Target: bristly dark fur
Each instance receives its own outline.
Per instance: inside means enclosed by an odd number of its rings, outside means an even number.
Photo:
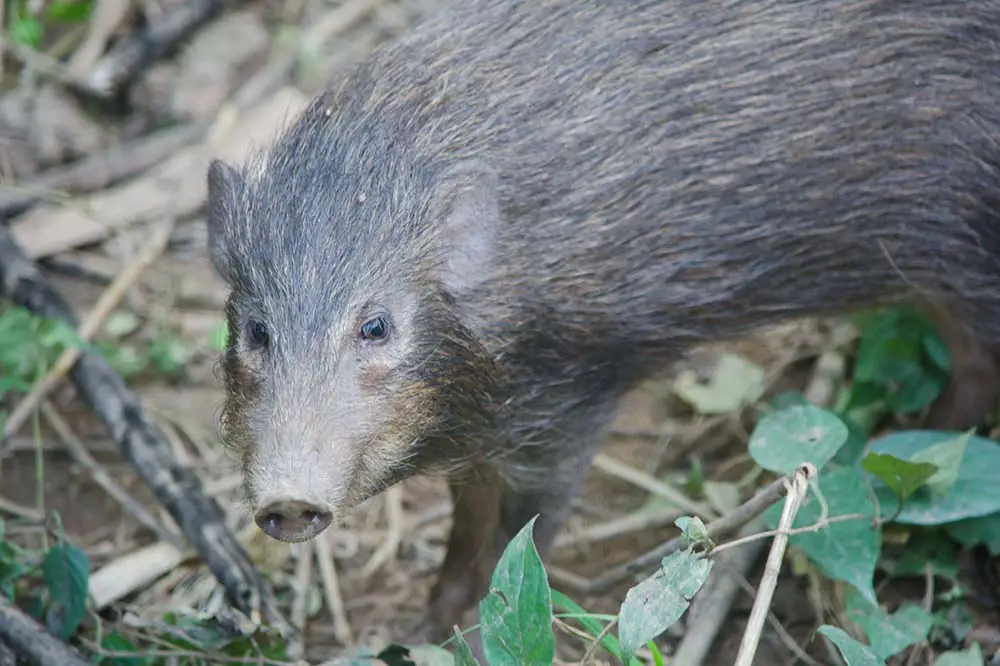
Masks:
[[[215,164],[210,175],[209,223],[214,261],[233,289],[228,314],[233,346],[226,352],[226,430],[253,485],[286,491],[290,487],[324,505],[347,506],[412,473],[487,462],[505,479],[501,530],[509,536],[536,512],[539,550],[550,545],[622,395],[697,342],[730,338],[790,317],[838,313],[908,300],[947,309],[983,342],[1000,344],[1000,1],[768,0],[747,3],[674,0],[461,0],[364,61],[339,87],[317,98],[266,153],[237,170]],[[383,348],[359,344],[358,327],[374,312],[393,317],[395,338]],[[267,322],[272,344],[266,352],[252,352],[242,340],[251,318]]]

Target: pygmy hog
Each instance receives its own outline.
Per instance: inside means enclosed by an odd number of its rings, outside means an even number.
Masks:
[[[317,536],[343,510],[418,472],[447,471],[455,501],[452,537],[420,636],[439,639],[484,594],[494,562],[507,540],[538,512],[535,540],[543,554],[550,548],[623,394],[671,362],[692,343],[729,338],[786,318],[830,314],[908,301],[948,314],[955,368],[976,370],[981,381],[961,384],[958,371],[935,410],[938,426],[972,424],[997,396],[993,346],[1000,336],[1000,1],[794,0],[721,1],[461,0],[428,18],[406,36],[379,49],[335,88],[318,97],[272,145],[239,169],[216,161],[209,167],[209,235],[213,264],[232,289],[227,308],[230,342],[223,361],[227,396],[222,422],[225,439],[239,452],[256,521],[267,534],[289,543]]]

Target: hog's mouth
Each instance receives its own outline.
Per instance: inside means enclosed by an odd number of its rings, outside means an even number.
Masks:
[[[405,461],[393,465],[383,470],[365,483],[355,484],[355,486],[345,499],[342,505],[345,509],[354,508],[360,504],[382,493],[417,474],[419,468],[411,461]],[[363,472],[359,476],[364,476]]]

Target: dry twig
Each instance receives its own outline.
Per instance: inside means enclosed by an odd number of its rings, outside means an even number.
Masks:
[[[290,621],[294,627],[304,632],[306,628],[309,592],[312,578],[312,566],[315,555],[312,542],[299,543],[298,559],[292,588],[294,596],[291,606]]]
[[[158,228],[151,239],[119,274],[115,280],[102,294],[98,301],[79,327],[78,334],[85,341],[89,342],[107,317],[118,305],[128,289],[162,252],[166,245],[175,222],[171,220]],[[19,430],[29,418],[32,411],[73,366],[83,353],[79,347],[74,346],[65,350],[42,379],[29,392],[11,412],[5,425],[3,436],[4,440]]]
[[[569,587],[573,592],[583,594],[598,594],[603,593],[620,582],[653,568],[666,556],[680,549],[685,543],[683,537],[678,536],[635,559],[617,567],[589,581],[574,577],[563,579],[562,584]],[[787,491],[787,477],[782,477],[758,492],[735,511],[728,515],[710,522],[706,525],[707,535],[715,540],[732,534],[745,524],[752,520],[785,495]]]
[[[693,501],[683,493],[650,475],[635,469],[605,454],[600,453],[595,456],[593,465],[598,469],[634,485],[655,495],[662,497],[675,504],[679,507],[696,515],[704,520],[711,520],[718,517],[717,513],[707,504]]]
[[[86,27],[86,35],[69,61],[69,69],[76,76],[82,78],[94,65],[104,51],[115,30],[119,27],[127,16],[129,8],[133,4],[128,0],[96,0]]]
[[[99,97],[109,97],[124,85],[130,82],[147,67],[161,57],[226,8],[237,4],[238,0],[188,0],[180,3],[170,3],[162,14],[154,17],[147,16],[148,24],[138,31],[119,41],[99,60],[90,73],[78,84],[81,90]]]
[[[163,540],[178,548],[182,546],[182,540],[176,532],[168,529],[148,511],[144,505],[134,498],[111,477],[103,467],[94,459],[75,435],[70,427],[54,408],[49,401],[43,400],[40,406],[43,417],[61,439],[65,448],[77,463],[88,470],[93,481],[99,485],[131,515],[140,523],[147,527]]]
[[[70,378],[78,394],[95,412],[118,443],[122,452],[173,518],[201,558],[222,585],[230,602],[257,624],[261,624],[261,615],[269,621],[273,630],[295,640],[295,631],[286,623],[266,582],[259,574],[226,522],[218,503],[206,495],[198,478],[192,471],[177,464],[159,429],[147,418],[139,400],[102,356],[88,350],[80,356],[70,370]],[[0,286],[13,301],[40,315],[60,319],[72,326],[76,326],[76,317],[62,296],[47,283],[34,263],[25,256],[4,226],[0,224]]]
[[[777,582],[788,541],[788,532],[791,528],[799,508],[806,496],[810,481],[816,477],[817,471],[813,465],[807,463],[794,472],[790,482],[786,476],[780,480],[787,485],[785,502],[778,528],[778,533],[774,537],[765,568],[734,666],[751,666],[761,635]]]
[[[763,519],[759,517],[741,529],[737,542],[743,542],[743,548],[730,552],[728,548],[719,554],[716,567],[694,601],[688,617],[688,628],[675,656],[677,662],[692,666],[700,665],[708,654],[715,637],[750,568],[764,547],[764,542],[759,538],[764,529]],[[844,367],[843,356],[835,351],[827,351],[820,356],[815,365],[813,374],[804,393],[807,400],[822,407],[834,399],[838,383],[843,379]],[[776,627],[784,642],[801,659],[812,661],[787,634],[774,617],[769,615],[769,621]]]
[[[560,534],[555,543],[555,548],[559,549],[609,540],[625,535],[670,525],[679,517],[685,513],[672,507],[646,506],[622,517],[593,525],[575,532]]]
[[[52,57],[27,45],[21,44],[11,39],[0,31],[0,51],[6,50],[25,66],[29,70],[68,87],[77,87],[79,82],[58,59]]]
[[[0,216],[10,216],[21,213],[37,202],[70,193],[77,194],[92,192],[115,184],[155,166],[182,148],[194,142],[206,132],[210,124],[206,122],[175,127],[146,136],[132,142],[116,145],[103,152],[72,163],[47,170],[27,182],[15,184],[0,184]]]
[[[0,645],[6,645],[16,654],[37,664],[65,666],[88,666],[89,662],[80,657],[78,653],[57,638],[48,633],[42,626],[29,616],[10,604],[4,595],[0,595]]]
[[[362,580],[367,580],[381,567],[396,555],[402,538],[404,517],[402,503],[402,488],[397,485],[387,490],[384,496],[383,505],[386,511],[387,527],[385,537],[366,564],[360,574]]]
[[[30,521],[40,523],[46,518],[44,512],[32,507],[23,506],[9,500],[0,497],[0,510]]]
[[[328,532],[315,540],[315,550],[325,593],[326,601],[334,621],[334,632],[338,641],[345,646],[353,644],[354,638],[341,594],[331,546],[328,538],[331,534]]]
[[[99,610],[150,584],[175,569],[186,559],[195,554],[191,548],[180,549],[167,542],[157,542],[128,553],[111,561],[92,574],[89,583],[89,594],[95,606]]]
[[[674,656],[674,662],[688,666],[701,666],[712,647],[719,630],[727,617],[735,597],[740,588],[740,580],[744,578],[756,561],[764,546],[763,540],[749,542],[744,548],[724,552],[717,558],[709,578],[695,597],[689,610],[686,632]],[[739,535],[746,537],[761,531],[764,527],[763,518],[759,516],[741,528]]]

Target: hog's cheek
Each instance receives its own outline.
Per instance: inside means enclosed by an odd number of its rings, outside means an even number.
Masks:
[[[392,407],[398,403],[397,389],[391,373],[382,368],[370,367],[358,374],[357,390],[351,402],[350,415],[344,418],[344,438],[351,442],[354,465],[348,492],[351,502],[358,502],[380,489],[386,477],[395,469],[409,447],[410,433]]]

